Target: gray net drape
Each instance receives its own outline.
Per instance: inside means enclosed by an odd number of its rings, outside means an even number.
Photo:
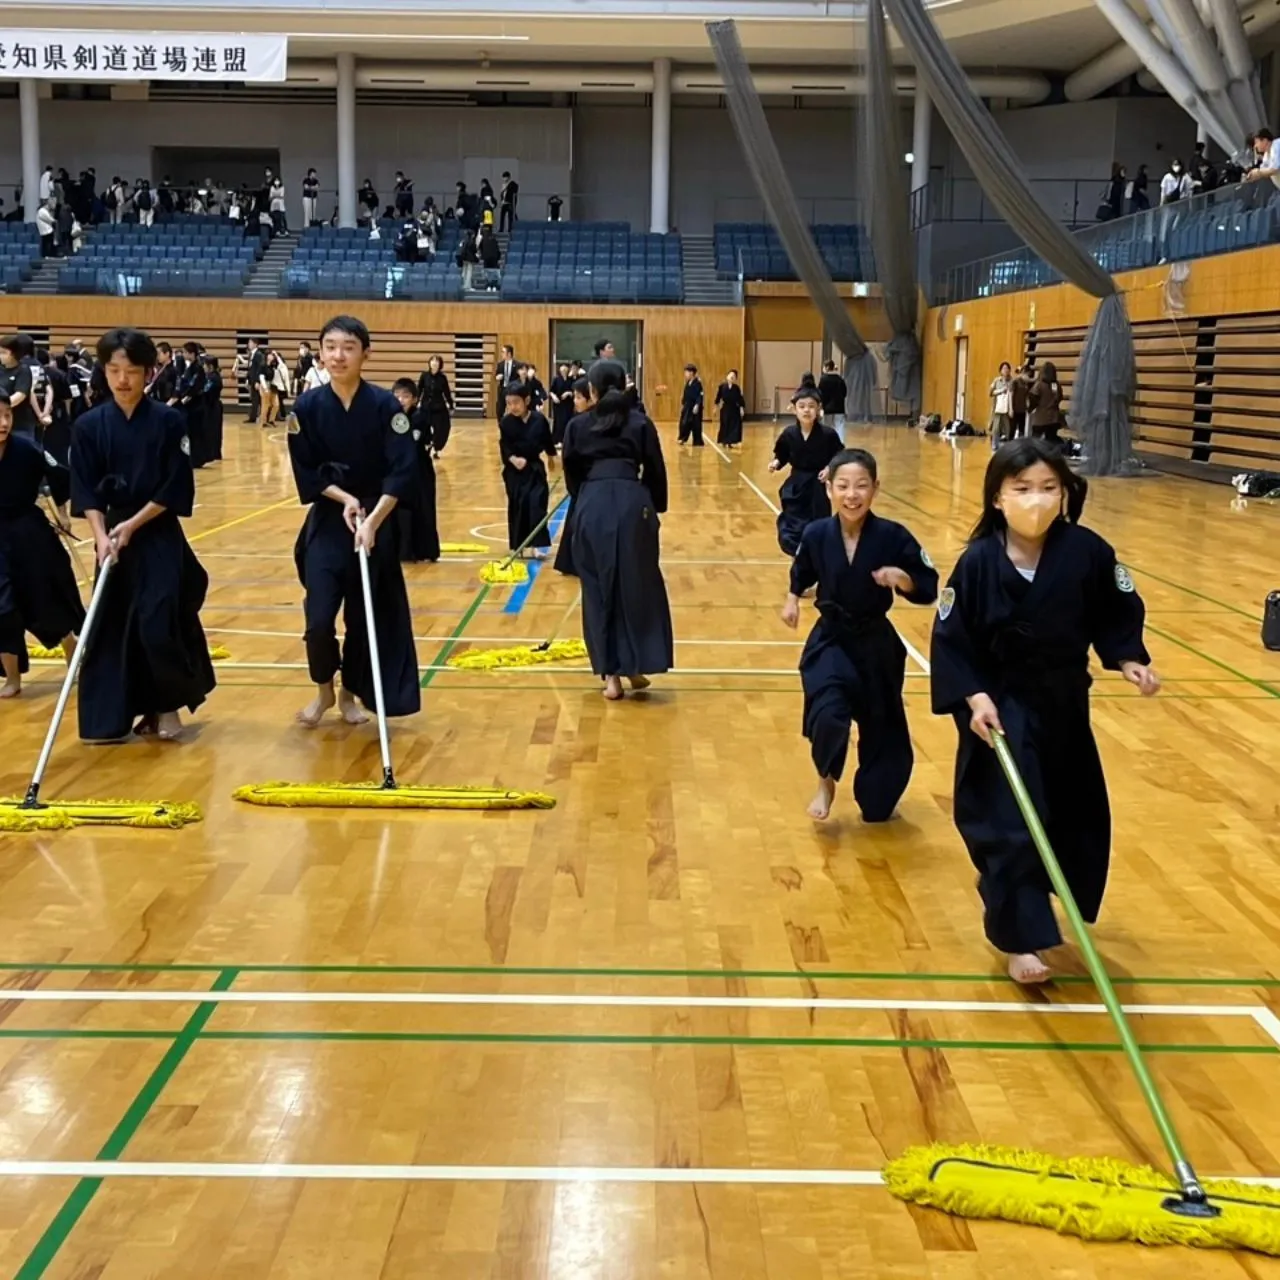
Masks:
[[[1129,407],[1136,389],[1134,343],[1124,301],[1112,278],[1037,200],[1007,139],[971,87],[965,73],[953,57],[920,0],[882,0],[892,22],[916,66],[917,73],[984,191],[1027,245],[1077,287],[1103,300],[1085,341],[1073,389],[1070,417],[1085,442],[1087,459],[1084,469],[1094,475],[1114,475],[1126,470],[1132,455]]]
[[[859,334],[839,296],[797,204],[763,110],[733,21],[705,24],[724,87],[730,115],[748,170],[793,266],[821,316],[833,341],[845,355],[844,375],[848,386],[847,415],[857,421],[870,420],[876,377],[876,359]]]
[[[921,351],[916,331],[919,306],[914,239],[910,227],[910,202],[904,175],[899,105],[883,9],[873,2],[867,8],[866,102],[862,117],[864,191],[869,215],[870,231],[886,313],[895,336],[886,347],[893,399],[908,406],[911,419],[918,414],[921,398]]]

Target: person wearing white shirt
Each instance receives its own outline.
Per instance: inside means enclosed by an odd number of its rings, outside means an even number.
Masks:
[[[274,229],[278,232],[288,232],[287,222],[285,188],[282,178],[276,176],[269,187],[269,208]]]
[[[1193,188],[1193,182],[1191,176],[1185,169],[1180,159],[1174,159],[1168,171],[1161,180],[1160,191],[1160,205],[1173,203],[1191,195]]]
[[[1270,130],[1262,129],[1252,136],[1253,151],[1259,163],[1246,176],[1244,181],[1253,182],[1269,178],[1275,186],[1280,187],[1280,144]]]
[[[46,258],[53,256],[56,226],[56,219],[53,207],[53,201],[50,199],[40,204],[36,214],[36,221],[38,233],[41,239],[41,255]]]
[[[46,166],[40,177],[38,191],[41,204],[45,203],[53,197],[55,183],[53,166]]]

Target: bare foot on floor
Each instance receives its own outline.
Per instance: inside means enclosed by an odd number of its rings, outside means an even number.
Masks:
[[[0,689],[0,699],[9,699],[20,695],[22,686],[20,679],[7,679]]]
[[[619,676],[611,675],[605,678],[603,693],[604,699],[612,701],[621,700],[624,696],[624,694]]]
[[[336,700],[334,692],[331,686],[318,686],[316,697],[304,708],[296,714],[296,721],[303,726],[309,728],[314,728],[318,726],[325,713],[335,705]]]
[[[629,682],[633,691],[641,691],[647,689],[651,686],[651,682],[649,678],[641,673],[633,676],[628,677]]]
[[[1011,978],[1016,982],[1023,985],[1038,985],[1048,982],[1051,978],[1051,972],[1037,954],[1028,954],[1010,955],[1008,963],[1008,971]]]
[[[836,786],[835,780],[830,778],[821,778],[819,784],[818,791],[808,807],[807,812],[809,816],[819,822],[828,818],[834,801]]]
[[[352,694],[344,690],[339,694],[338,705],[341,716],[347,724],[356,726],[368,723],[370,717],[362,708]]]
[[[156,718],[156,736],[162,741],[175,741],[179,739],[183,726],[178,712],[160,713]]]

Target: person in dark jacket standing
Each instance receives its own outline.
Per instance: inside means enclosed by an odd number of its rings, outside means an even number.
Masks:
[[[1055,366],[1052,362],[1046,362],[1040,369],[1039,375],[1030,389],[1028,401],[1030,434],[1055,444],[1060,442],[1058,432],[1064,421],[1061,406],[1063,394]]]
[[[444,371],[444,360],[438,355],[433,355],[428,358],[427,368],[420,377],[417,389],[420,410],[429,429],[429,443],[433,459],[443,454],[451,433],[451,417],[454,407],[454,403],[448,378]]]
[[[685,386],[682,397],[678,439],[681,446],[687,444],[691,436],[694,448],[704,446],[703,428],[704,390],[699,378],[696,365],[691,363],[684,366]]]
[[[828,360],[823,364],[823,371],[818,383],[818,390],[825,423],[833,428],[843,443],[845,423],[845,411],[847,396],[847,384],[837,371],[834,361]]]
[[[1012,432],[1014,438],[1028,434],[1028,403],[1030,388],[1035,379],[1035,367],[1029,360],[1019,371],[1012,380]]]
[[[745,401],[736,370],[730,369],[725,380],[718,388],[714,402],[719,408],[719,429],[716,443],[728,448],[741,447]]]
[[[508,171],[504,171],[502,175],[502,181],[499,193],[499,231],[510,231],[514,229],[514,224],[517,219],[517,209],[519,186]]]

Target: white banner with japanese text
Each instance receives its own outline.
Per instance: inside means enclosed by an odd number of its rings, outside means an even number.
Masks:
[[[121,32],[117,31],[0,29],[0,78],[82,81],[131,81],[176,80],[192,82],[237,81],[285,81],[287,71],[287,37],[280,35],[208,33]]]

